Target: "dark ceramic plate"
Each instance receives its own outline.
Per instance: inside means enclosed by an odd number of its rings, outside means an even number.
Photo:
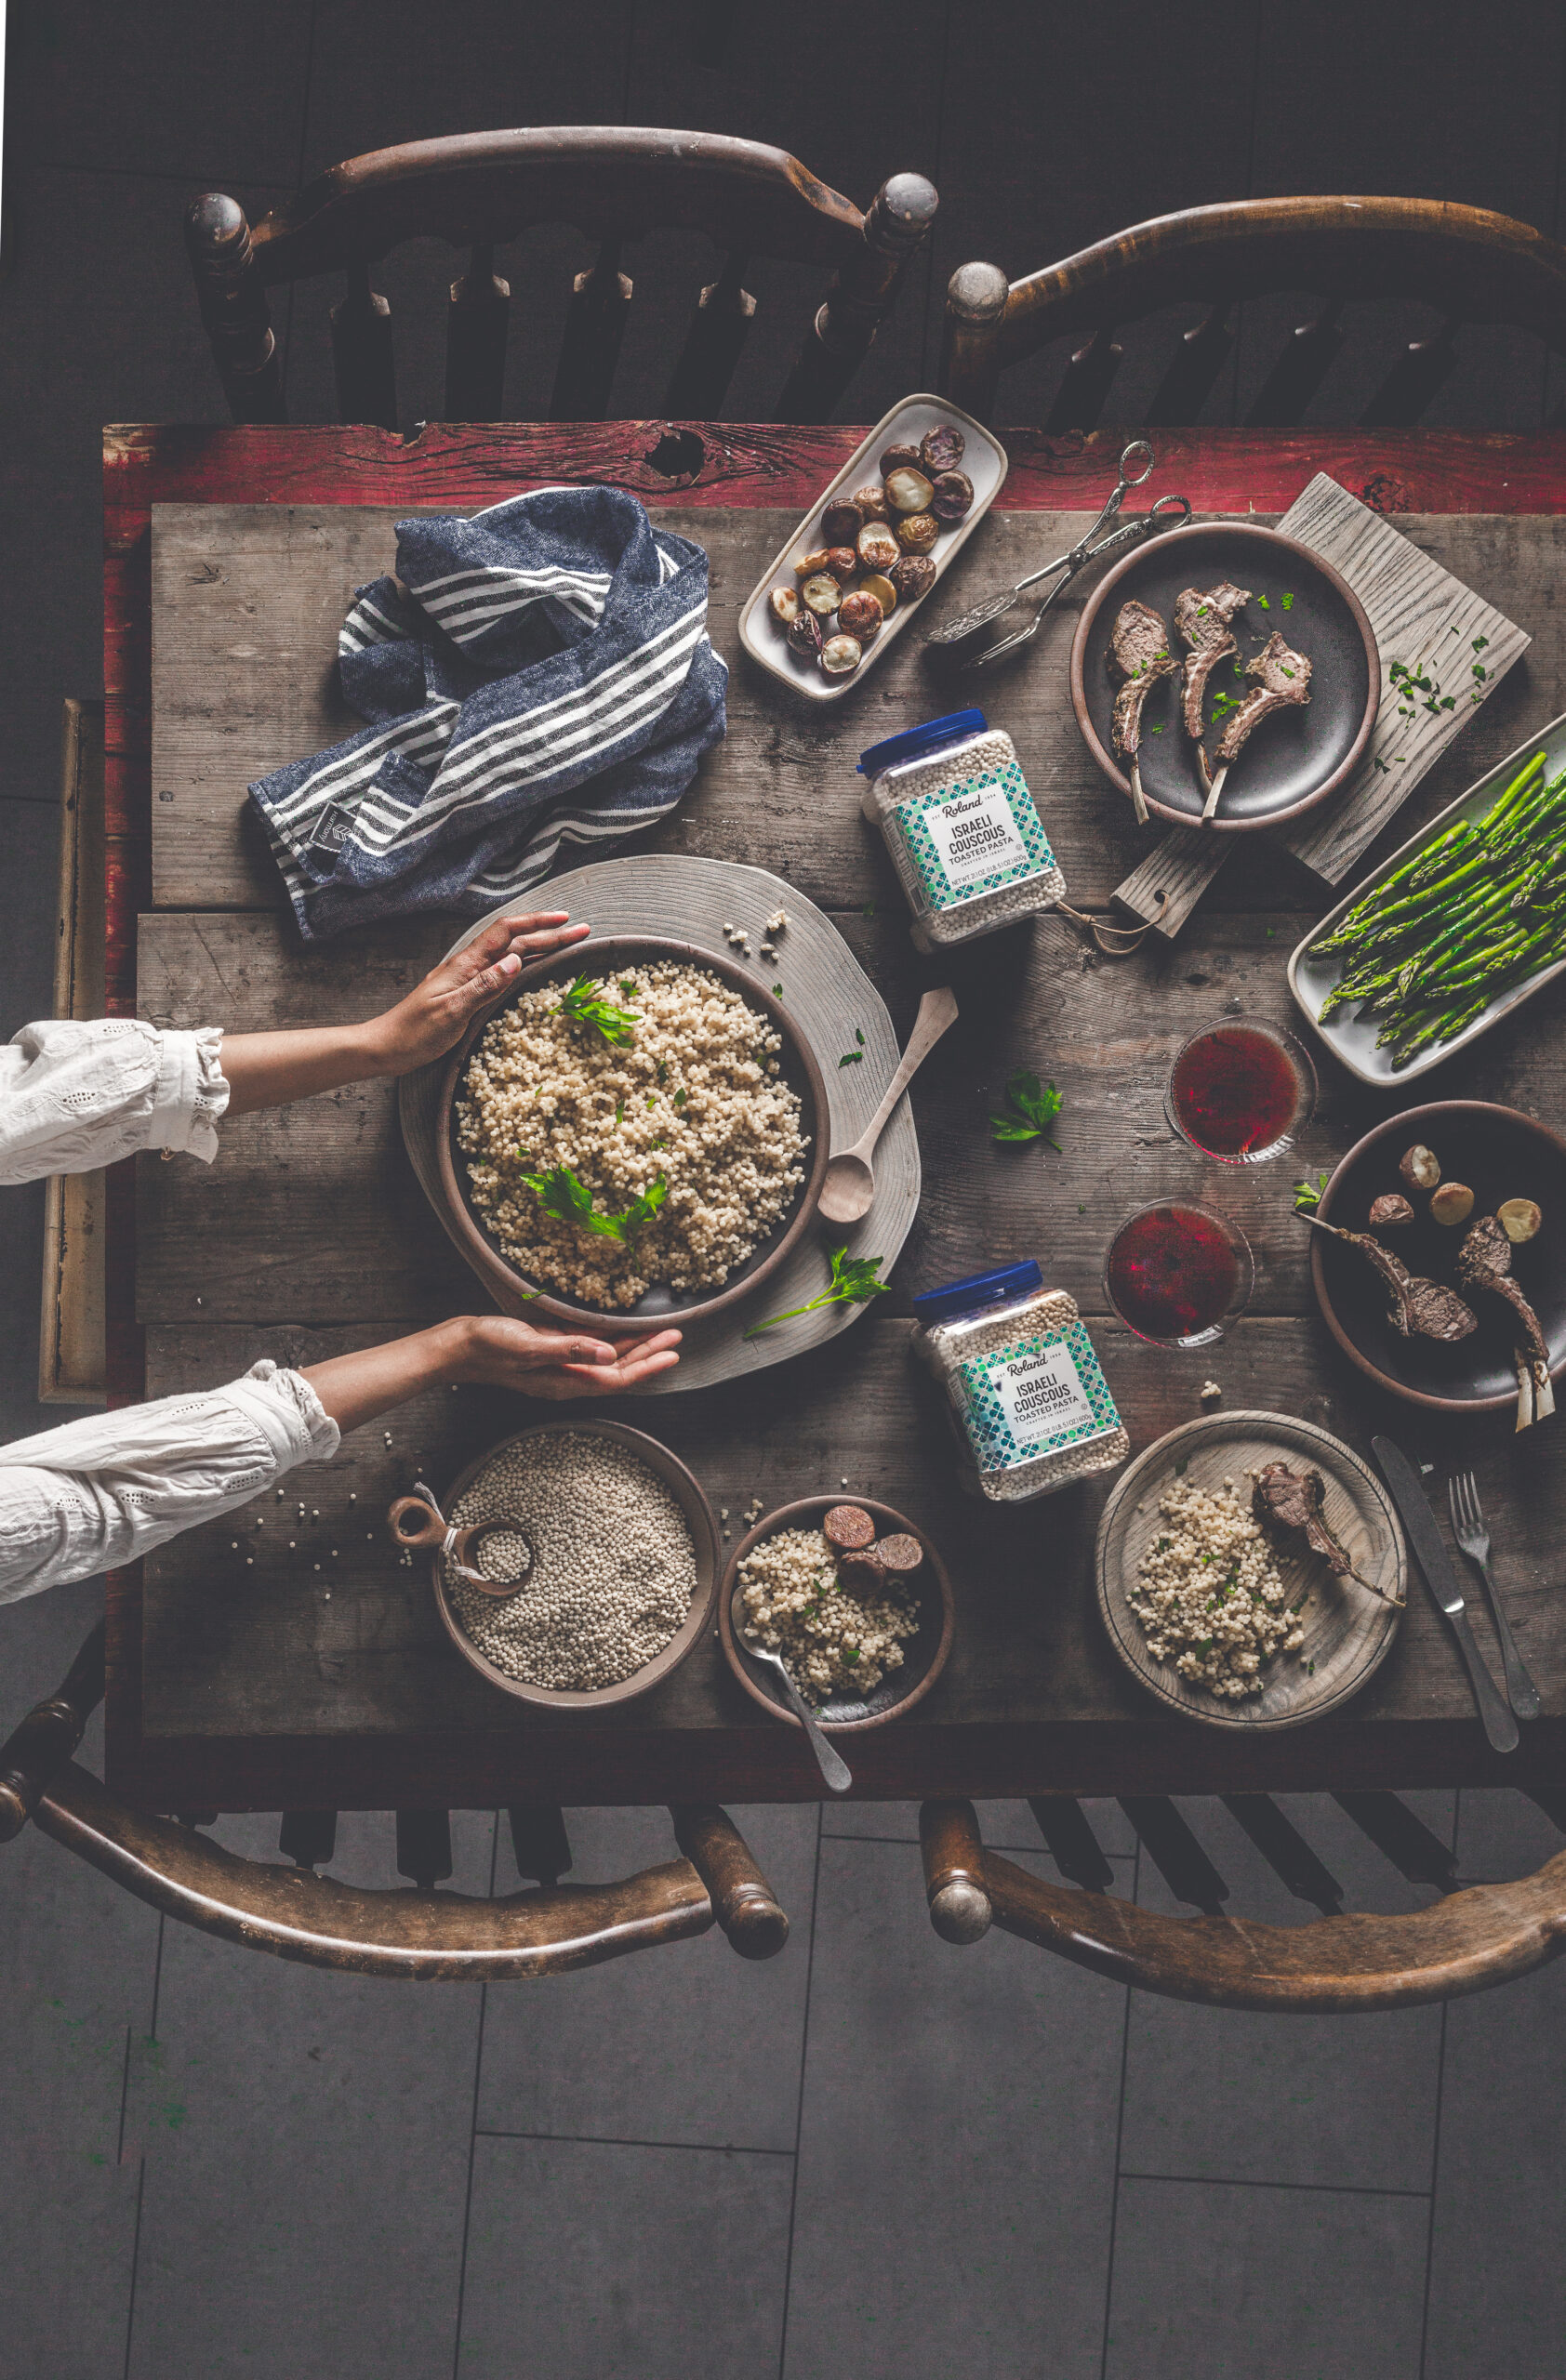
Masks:
[[[796,1023],[777,1000],[734,962],[687,942],[615,933],[528,966],[470,1026],[445,1064],[441,1093],[443,1121],[435,1148],[445,1214],[451,1219],[462,1254],[505,1311],[515,1311],[519,1296],[530,1315],[540,1313],[570,1328],[589,1322],[601,1333],[637,1334],[713,1314],[749,1293],[779,1266],[803,1232],[816,1210],[828,1160],[828,1107],[825,1089],[814,1053]],[[722,1288],[692,1291],[655,1285],[632,1310],[602,1311],[578,1300],[558,1284],[526,1279],[499,1247],[471,1195],[467,1158],[458,1143],[456,1105],[470,1055],[487,1024],[524,993],[543,985],[567,985],[582,971],[601,979],[626,966],[669,959],[703,970],[739,991],[750,1006],[776,1027],[781,1037],[780,1076],[801,1097],[803,1131],[810,1137],[810,1170],[793,1205]]]
[[[1365,1230],[1371,1202],[1381,1194],[1406,1189],[1397,1171],[1401,1154],[1416,1142],[1428,1145],[1440,1162],[1443,1180],[1466,1183],[1475,1193],[1474,1215],[1493,1211],[1507,1197],[1536,1199],[1545,1220],[1536,1239],[1514,1250],[1513,1275],[1537,1313],[1550,1353],[1553,1378],[1566,1370],[1566,1141],[1515,1109],[1479,1102],[1444,1102],[1415,1108],[1387,1120],[1360,1141],[1339,1163],[1321,1198],[1320,1215],[1346,1229]],[[1455,1279],[1454,1259],[1466,1227],[1445,1228],[1428,1220],[1424,1194],[1414,1192],[1415,1221],[1400,1231],[1378,1234],[1412,1272],[1456,1286],[1479,1316],[1480,1329],[1453,1345],[1400,1337],[1390,1326],[1377,1278],[1356,1250],[1312,1232],[1312,1279],[1322,1315],[1338,1343],[1363,1372],[1407,1401],[1452,1412],[1513,1407],[1518,1395],[1511,1337],[1496,1301],[1463,1290]]]
[[[1097,585],[1085,606],[1073,644],[1070,669],[1072,701],[1085,739],[1105,774],[1129,797],[1130,785],[1111,745],[1111,713],[1117,684],[1109,670],[1110,630],[1122,603],[1135,597],[1159,613],[1172,631],[1174,599],[1183,588],[1229,582],[1254,591],[1233,625],[1242,664],[1261,649],[1275,628],[1313,662],[1310,701],[1263,720],[1229,770],[1212,827],[1238,831],[1270,826],[1305,811],[1344,783],[1366,748],[1380,698],[1380,667],[1374,638],[1361,605],[1339,575],[1307,548],[1270,528],[1216,522],[1174,530],[1134,550]],[[1159,681],[1147,700],[1141,746],[1141,779],[1149,809],[1175,824],[1199,822],[1204,800],[1193,746],[1180,724],[1177,678]],[[1249,690],[1225,660],[1210,679],[1205,712],[1212,721],[1214,694]],[[1215,726],[1206,738],[1210,754],[1216,747]]]
[[[903,1643],[903,1665],[885,1673],[868,1697],[852,1697],[839,1690],[816,1710],[821,1726],[836,1730],[883,1724],[923,1699],[946,1665],[953,1633],[954,1606],[949,1575],[932,1540],[916,1523],[877,1501],[841,1491],[791,1502],[765,1516],[737,1546],[725,1568],[719,1593],[720,1633],[724,1653],[737,1678],[756,1701],[791,1727],[801,1726],[775,1669],[749,1659],[737,1639],[734,1616],[740,1564],[759,1542],[785,1529],[818,1527],[829,1510],[851,1502],[873,1516],[879,1538],[905,1531],[917,1537],[926,1556],[909,1591],[919,1598],[919,1633]]]

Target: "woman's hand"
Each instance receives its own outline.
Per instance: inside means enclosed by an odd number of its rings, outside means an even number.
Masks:
[[[582,940],[591,932],[588,923],[570,924],[567,911],[555,910],[502,919],[433,970],[400,1003],[364,1027],[378,1072],[398,1077],[443,1055],[454,1046],[477,1011],[504,989],[525,965]]]
[[[461,1375],[465,1381],[517,1389],[531,1395],[558,1400],[611,1394],[641,1384],[677,1364],[681,1332],[673,1328],[616,1343],[585,1336],[543,1330],[510,1316],[468,1317],[460,1327],[469,1334]]]
[[[458,1039],[473,1014],[514,979],[524,964],[581,941],[591,932],[587,923],[569,924],[568,913],[558,910],[502,919],[434,969],[396,1006],[362,1025],[223,1036],[220,1060],[230,1091],[227,1112],[231,1117],[271,1107],[378,1076],[399,1076],[445,1054]]]
[[[639,1385],[677,1364],[681,1333],[673,1328],[616,1344],[590,1334],[546,1330],[510,1316],[461,1316],[399,1340],[327,1359],[304,1370],[324,1408],[345,1433],[434,1387],[466,1383],[498,1386],[552,1401],[614,1394]]]

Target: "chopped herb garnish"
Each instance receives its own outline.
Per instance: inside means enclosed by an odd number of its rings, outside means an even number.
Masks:
[[[657,1065],[657,1079],[660,1087],[666,1083],[668,1075],[667,1062],[659,1061]]]
[[[630,996],[635,992],[635,985],[633,980],[629,978],[621,978],[619,982],[619,988],[624,995]]]
[[[1327,1184],[1328,1175],[1324,1170],[1319,1173],[1317,1183],[1312,1184],[1307,1177],[1294,1183],[1294,1210],[1300,1213],[1315,1213]]]
[[[856,1027],[856,1041],[861,1049],[865,1046],[865,1037],[862,1029]]]
[[[1476,653],[1487,648],[1490,640],[1482,634],[1472,640],[1472,648]]]
[[[633,1027],[640,1019],[636,1014],[621,1010],[603,998],[592,980],[584,973],[577,976],[564,993],[555,1012],[565,1016],[570,1022],[593,1026],[610,1045],[620,1046],[631,1039]]]
[[[1281,598],[1282,608],[1286,611],[1291,610],[1294,600],[1294,592],[1285,592]]]
[[[1258,606],[1264,610],[1270,610],[1269,600],[1265,593],[1258,593],[1255,599]]]
[[[615,1120],[617,1127],[622,1122],[625,1110],[625,1102],[623,1096],[617,1104]]]
[[[1042,1087],[1038,1076],[1021,1067],[1012,1074],[1005,1088],[1005,1108],[989,1118],[991,1136],[996,1143],[1029,1143],[1042,1138],[1059,1153],[1059,1144],[1049,1129],[1063,1108],[1063,1098],[1053,1082]]]
[[[672,1104],[677,1110],[683,1107],[687,1100],[687,1092],[683,1087],[673,1094]]]
[[[780,982],[773,985],[771,988],[774,996],[781,999],[783,993],[783,987]]]
[[[535,1192],[545,1213],[625,1245],[659,1210],[667,1197],[668,1183],[660,1178],[634,1198],[626,1211],[615,1216],[595,1211],[591,1193],[569,1167],[558,1166],[542,1174],[523,1174],[522,1181]]]
[[[890,1285],[876,1278],[883,1259],[850,1259],[845,1244],[830,1253],[830,1276],[826,1289],[803,1306],[774,1316],[744,1331],[744,1338],[751,1338],[785,1320],[795,1318],[836,1302],[866,1303],[876,1295],[889,1292]]]
[[[860,1050],[855,1050],[841,1055],[838,1064],[839,1071],[851,1064],[862,1062],[864,1052]]]

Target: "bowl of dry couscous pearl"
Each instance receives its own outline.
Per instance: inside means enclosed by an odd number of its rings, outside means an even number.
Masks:
[[[441,1496],[440,1518],[455,1528],[491,1531],[476,1556],[490,1591],[472,1582],[443,1549],[430,1553],[430,1576],[440,1619],[458,1653],[495,1686],[525,1703],[562,1712],[600,1709],[644,1694],[682,1665],[710,1626],[721,1564],[717,1525],[709,1500],[695,1475],[659,1441],[618,1421],[573,1417],[534,1425],[492,1448],[466,1468]],[[398,1534],[395,1504],[388,1520]]]
[[[884,1503],[843,1492],[792,1501],[762,1519],[737,1545],[727,1566],[718,1595],[721,1641],[734,1674],[750,1697],[783,1723],[800,1727],[775,1670],[747,1658],[742,1633],[781,1657],[824,1729],[846,1730],[881,1725],[908,1712],[928,1693],[946,1664],[952,1641],[954,1608],[949,1577],[936,1547],[923,1529]]]
[[[781,1002],[733,960],[688,943],[621,934],[588,941],[524,971],[466,1033],[445,1066],[436,1144],[443,1218],[463,1254],[504,1310],[630,1334],[705,1317],[751,1292],[784,1262],[815,1212],[829,1152],[827,1091],[812,1049]]]

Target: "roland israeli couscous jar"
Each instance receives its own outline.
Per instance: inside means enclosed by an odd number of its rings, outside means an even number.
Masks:
[[[1008,734],[989,725],[976,707],[924,723],[875,745],[862,755],[856,770],[868,778],[861,809],[880,830],[913,912],[912,939],[926,953],[977,937],[1061,902],[1067,888]]]
[[[1081,1478],[1113,1470],[1129,1457],[1130,1444],[1075,1301],[1063,1290],[1045,1289],[1038,1263],[1029,1259],[915,1297],[916,1351],[944,1388],[961,1452],[962,1483],[969,1491],[995,1501],[1021,1501],[1053,1492]]]

